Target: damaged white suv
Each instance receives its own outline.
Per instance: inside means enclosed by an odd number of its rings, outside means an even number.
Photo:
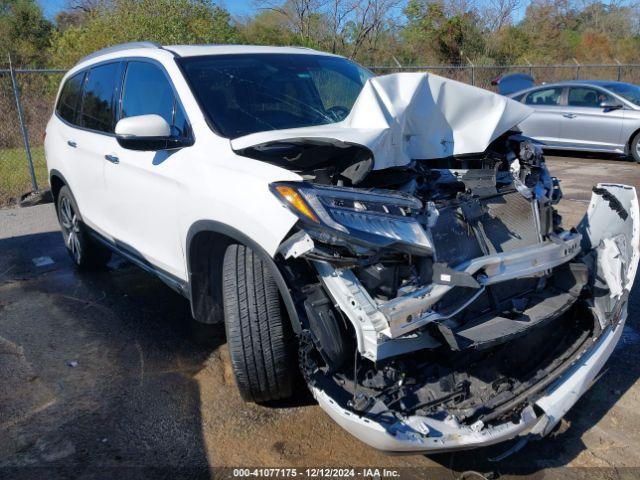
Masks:
[[[168,46],[142,43],[112,47],[82,60],[66,74],[46,134],[45,147],[51,183],[64,240],[79,268],[102,267],[114,251],[156,275],[190,300],[194,318],[204,323],[224,323],[234,372],[243,399],[262,402],[291,396],[300,371],[322,408],[344,428],[369,445],[393,452],[431,452],[488,445],[516,437],[533,438],[545,436],[591,384],[620,337],[638,261],[638,203],[634,187],[608,184],[595,185],[587,214],[576,228],[565,230],[554,207],[561,197],[558,181],[550,176],[538,146],[514,129],[530,112],[526,106],[487,91],[425,73],[405,73],[378,77],[344,58],[307,49],[240,46]]]

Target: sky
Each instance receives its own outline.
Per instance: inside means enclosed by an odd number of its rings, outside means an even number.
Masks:
[[[239,16],[250,15],[254,13],[256,9],[255,4],[255,0],[217,0],[215,3],[225,8],[234,16]],[[68,0],[36,0],[43,10],[46,17],[53,20],[58,12],[64,9],[68,4]],[[522,19],[528,0],[522,0],[520,9],[516,11],[514,20],[517,22]],[[603,0],[607,3],[612,0]],[[479,3],[484,0],[478,0]]]
[[[244,15],[250,13],[254,10],[254,5],[253,0],[226,0],[217,2],[215,3],[225,8],[233,15]],[[38,0],[38,3],[41,7],[46,17],[50,19],[54,19],[55,15],[66,7],[67,3],[67,0]]]

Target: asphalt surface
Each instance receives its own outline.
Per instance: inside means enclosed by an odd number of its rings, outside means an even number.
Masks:
[[[598,381],[572,410],[552,437],[528,445],[502,462],[491,462],[487,459],[504,451],[509,445],[452,455],[422,456],[386,456],[346,434],[321,411],[302,385],[292,401],[263,407],[242,402],[234,384],[222,330],[196,325],[190,318],[188,303],[153,277],[116,258],[103,273],[77,273],[63,247],[52,204],[26,208],[0,210],[0,479],[63,476],[71,478],[145,478],[208,477],[217,475],[212,467],[414,467],[402,473],[456,479],[467,469],[503,475],[524,473],[553,478],[594,476],[600,478],[634,478],[640,475],[640,322],[639,293],[634,288],[629,319],[622,340]],[[640,187],[640,165],[614,159],[549,157],[551,173],[561,178],[565,197],[559,207],[567,226],[574,225],[586,210],[592,185],[601,182],[622,182]]]

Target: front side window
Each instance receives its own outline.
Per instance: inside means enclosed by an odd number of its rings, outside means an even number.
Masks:
[[[569,89],[568,102],[568,106],[584,107],[599,108],[601,103],[604,102],[612,101],[612,97],[597,89],[585,87],[573,87]]]
[[[81,72],[69,78],[65,83],[61,91],[56,110],[59,116],[66,121],[72,124],[77,124],[77,112],[79,107],[82,94],[82,89],[85,72]]]
[[[636,105],[640,105],[640,87],[632,84],[622,83],[613,84],[605,85],[605,89],[606,88],[616,94],[617,94]]]
[[[114,101],[114,92],[118,83],[120,67],[118,63],[112,63],[91,68],[87,74],[88,76],[85,82],[80,118],[80,126],[101,132],[113,133],[114,129],[115,114]]]
[[[562,87],[556,87],[554,88],[550,88],[538,90],[532,92],[528,94],[526,98],[525,103],[529,105],[541,105],[554,106],[559,105],[562,92]]]
[[[171,85],[160,67],[148,62],[131,61],[127,67],[123,89],[121,118],[150,114],[156,114],[162,117],[172,128],[172,135],[186,137],[189,129],[185,114],[176,99]]]
[[[210,122],[224,137],[233,138],[262,131],[312,126],[339,122],[348,115],[366,80],[374,75],[351,61],[338,57],[303,54],[239,54],[181,58],[179,61],[187,80]]]

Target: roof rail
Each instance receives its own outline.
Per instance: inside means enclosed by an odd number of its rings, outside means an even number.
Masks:
[[[137,42],[132,42],[120,44],[115,45],[101,49],[90,54],[81,59],[76,63],[80,63],[97,57],[105,54],[132,49],[139,48],[154,48],[158,49],[163,47],[161,45],[155,42],[145,41],[139,41]]]

